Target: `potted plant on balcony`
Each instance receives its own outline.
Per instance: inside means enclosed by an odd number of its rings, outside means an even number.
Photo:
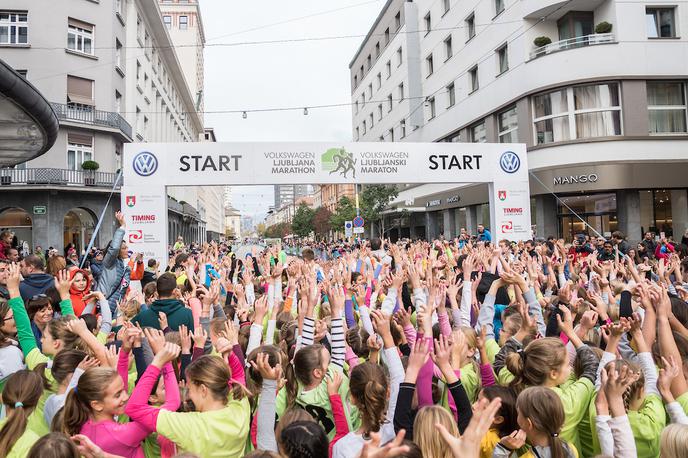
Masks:
[[[552,43],[552,41],[549,37],[545,36],[539,36],[534,39],[533,43],[536,48],[535,57],[538,57],[546,53],[545,45],[546,46]]]
[[[83,162],[81,166],[84,171],[84,184],[87,186],[95,186],[95,172],[99,169],[99,165],[96,161],[88,160]]]
[[[594,44],[608,42],[614,40],[610,40],[609,36],[596,36],[599,35],[610,34],[612,30],[612,24],[606,21],[602,21],[595,26],[595,35],[590,37],[590,41]]]

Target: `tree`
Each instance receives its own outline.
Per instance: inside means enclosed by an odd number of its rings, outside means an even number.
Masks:
[[[265,236],[266,227],[265,223],[258,223],[256,226],[256,231],[259,236]]]
[[[343,228],[346,221],[350,221],[356,216],[356,212],[355,207],[352,201],[348,197],[344,196],[340,198],[340,199],[337,205],[335,213],[331,215],[330,222],[332,228],[336,231],[341,231]]]
[[[292,229],[295,234],[301,237],[308,237],[313,229],[313,219],[316,212],[306,204],[302,202],[297,209],[292,220]]]
[[[312,224],[313,224],[314,231],[317,235],[322,237],[326,237],[330,231],[332,227],[330,221],[333,214],[325,207],[318,207],[315,211]]]
[[[369,185],[364,188],[360,194],[360,198],[361,214],[367,222],[374,223],[382,221],[382,216],[381,212],[389,205],[390,201],[398,196],[398,190],[396,186],[378,185]],[[384,229],[381,224],[377,225],[382,236]]]
[[[282,238],[289,234],[291,230],[289,223],[283,222],[270,226],[265,229],[265,238]]]

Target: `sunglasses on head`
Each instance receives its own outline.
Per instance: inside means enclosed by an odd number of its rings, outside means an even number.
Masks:
[[[47,295],[42,293],[40,294],[38,294],[31,297],[31,300],[39,300],[37,299],[47,298]]]

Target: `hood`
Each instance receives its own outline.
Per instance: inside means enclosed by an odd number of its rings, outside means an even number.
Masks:
[[[77,296],[82,296],[89,293],[91,289],[91,281],[90,276],[88,272],[82,269],[75,269],[70,271],[70,280],[72,281],[77,273],[82,273],[85,277],[87,282],[84,290],[82,291],[77,290],[73,284],[70,287],[70,295]]]
[[[48,274],[44,273],[38,273],[34,274],[31,274],[25,277],[23,281],[24,284],[41,289],[47,288],[54,285],[55,279],[54,277]]]
[[[164,312],[168,315],[177,311],[180,309],[184,309],[185,307],[182,302],[176,299],[160,299],[155,301],[151,304],[150,309],[156,313]]]

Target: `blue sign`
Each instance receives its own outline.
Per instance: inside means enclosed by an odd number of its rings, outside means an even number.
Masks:
[[[511,151],[507,151],[501,155],[500,160],[500,166],[504,172],[511,174],[519,170],[520,166],[520,159],[517,154]]]
[[[136,155],[133,160],[133,168],[135,172],[139,175],[143,177],[147,177],[153,174],[157,170],[158,166],[158,161],[156,157],[153,153],[147,152],[141,152]]]
[[[354,227],[363,227],[364,225],[364,220],[361,216],[357,216],[353,219],[353,223]]]

